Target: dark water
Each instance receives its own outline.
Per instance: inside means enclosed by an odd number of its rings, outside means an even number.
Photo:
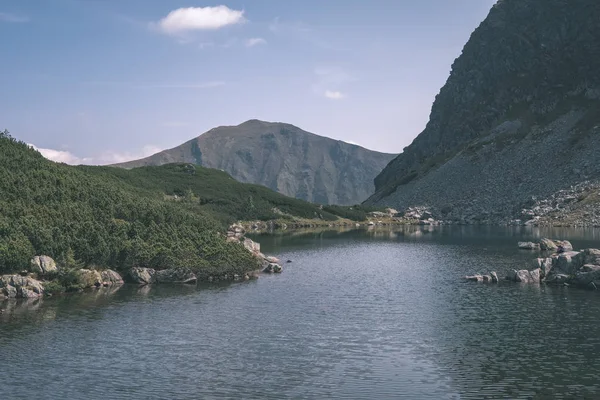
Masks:
[[[525,231],[517,229],[453,228],[424,230],[412,227],[397,232],[381,231],[259,237],[265,251],[293,261],[280,276],[262,276],[258,281],[226,286],[129,288],[44,300],[40,302],[0,303],[6,310],[0,317],[0,399],[194,399],[227,398],[395,399],[600,398],[600,293],[571,289],[510,284],[488,285],[461,282],[463,274],[496,270],[503,276],[506,269],[523,266],[535,253],[516,250],[516,241],[542,235],[571,239],[576,247],[600,247],[600,231]]]

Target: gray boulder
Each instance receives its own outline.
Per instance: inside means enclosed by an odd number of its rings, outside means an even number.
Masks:
[[[547,277],[545,282],[549,284],[564,284],[568,282],[569,280],[569,276],[564,274],[551,274],[548,278]]]
[[[36,292],[26,287],[22,287],[18,289],[17,289],[19,296],[17,297],[26,298],[38,298],[42,296],[42,294]]]
[[[1,293],[8,298],[16,298],[18,294],[18,293],[17,289],[13,286],[5,286],[0,289],[0,293]]]
[[[465,276],[465,278],[467,281],[478,282],[483,282],[483,276],[478,274],[470,276]]]
[[[582,254],[583,259],[582,261],[585,266],[585,264],[600,265],[600,250],[596,249],[586,249],[581,252]]]
[[[156,271],[153,278],[156,283],[175,283],[192,284],[196,283],[198,279],[196,275],[190,271],[184,268],[175,268],[173,269],[168,269],[164,270]]]
[[[518,282],[527,283],[531,283],[533,280],[529,271],[527,270],[517,270],[515,274],[515,281]]]
[[[282,268],[279,264],[273,263],[269,263],[263,270],[263,272],[268,273],[280,273],[282,272]]]
[[[499,280],[498,276],[496,272],[491,272],[490,274],[492,282],[493,283],[498,283],[499,281]]]
[[[564,249],[562,250],[569,251],[573,251],[573,246],[569,241],[563,240],[555,240],[544,238],[540,240],[539,247],[540,245],[541,250],[548,251],[556,251],[560,245]]]
[[[549,258],[538,258],[533,260],[532,265],[534,269],[540,269],[540,276],[542,279],[546,277],[549,273],[552,268],[552,258],[548,257]]]
[[[592,282],[596,285],[600,285],[600,266],[593,266],[597,269],[583,271],[583,267],[581,272],[577,272],[574,276],[573,281],[576,285],[584,287],[589,286]]]
[[[42,255],[43,256],[35,256],[31,261],[31,266],[30,268],[32,272],[43,274],[47,274],[52,272],[56,272],[58,270],[57,266],[55,262],[51,257]]]
[[[530,250],[536,250],[540,249],[540,245],[536,243],[530,242],[518,242],[518,247],[519,249]]]
[[[4,275],[0,277],[0,294],[10,298],[20,297],[27,298],[34,298],[41,297],[44,293],[44,288],[42,282],[39,281],[28,276],[14,275]]]
[[[254,254],[256,254],[260,253],[260,243],[255,242],[250,239],[244,237],[243,244],[246,249]]]
[[[552,269],[551,273],[559,273],[567,275],[572,275],[584,265],[582,257],[579,252],[571,251],[570,251],[559,254],[557,257],[553,258],[553,262]]]
[[[109,269],[101,272],[101,279],[103,283],[103,284],[112,285],[116,285],[123,284],[123,280],[119,273]]]
[[[154,276],[156,272],[154,269],[141,267],[133,267],[129,272],[129,277],[131,278],[132,282],[144,285],[150,284],[155,282]]]
[[[95,270],[85,269],[78,270],[79,276],[78,280],[80,285],[81,285],[85,288],[98,287],[102,286],[103,282],[102,276],[99,272]]]

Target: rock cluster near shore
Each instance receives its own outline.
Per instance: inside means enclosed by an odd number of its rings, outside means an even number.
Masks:
[[[241,224],[233,224],[228,230],[227,235],[229,241],[239,242],[243,244],[243,246],[257,258],[260,264],[262,272],[267,273],[281,273],[283,270],[279,260],[275,257],[267,256],[262,253],[260,248],[260,244],[244,236],[246,231]]]
[[[5,298],[38,298],[43,296],[46,292],[44,285],[50,281],[44,281],[43,277],[49,274],[56,274],[60,272],[61,268],[51,257],[42,255],[34,257],[31,261],[29,271],[24,271],[20,274],[4,275],[0,276],[0,299]],[[119,274],[112,270],[106,270],[100,271],[88,269],[78,269],[75,274],[76,282],[73,282],[82,289],[89,288],[97,288],[123,284],[123,280]]]
[[[530,268],[510,271],[506,277],[507,281],[531,284],[538,284],[543,283],[547,284],[573,286],[597,290],[600,286],[600,249],[586,249],[579,251],[573,251],[573,247],[570,242],[562,240],[543,239],[537,243],[526,242],[527,247],[523,242],[519,243],[519,248],[530,248],[529,244],[533,244],[535,249],[542,251],[553,252],[548,256],[534,259]],[[470,281],[487,282],[495,282],[491,278],[487,281],[482,275],[466,276],[465,279]],[[560,248],[562,252],[555,252]]]

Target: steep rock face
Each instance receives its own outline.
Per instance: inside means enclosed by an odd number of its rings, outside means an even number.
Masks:
[[[600,31],[596,28],[600,17],[600,3],[594,0],[502,0],[494,6],[486,19],[475,31],[454,64],[449,79],[436,98],[425,130],[375,178],[376,192],[367,202],[402,207],[420,204],[428,204],[457,218],[469,215],[484,219],[511,216],[534,196],[546,196],[580,181],[600,178],[600,165],[596,150],[600,144]]]
[[[288,196],[323,204],[353,205],[363,201],[374,192],[373,179],[395,155],[375,152],[354,145],[309,133],[289,124],[250,120],[240,125],[214,128],[198,137],[175,148],[161,152],[147,158],[116,165],[125,168],[181,162],[192,163],[206,167],[224,170],[240,182],[261,184]]]

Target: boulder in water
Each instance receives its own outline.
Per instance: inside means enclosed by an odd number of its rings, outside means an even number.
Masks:
[[[519,249],[528,250],[536,250],[540,249],[540,245],[536,243],[530,242],[518,242],[518,247]]]

